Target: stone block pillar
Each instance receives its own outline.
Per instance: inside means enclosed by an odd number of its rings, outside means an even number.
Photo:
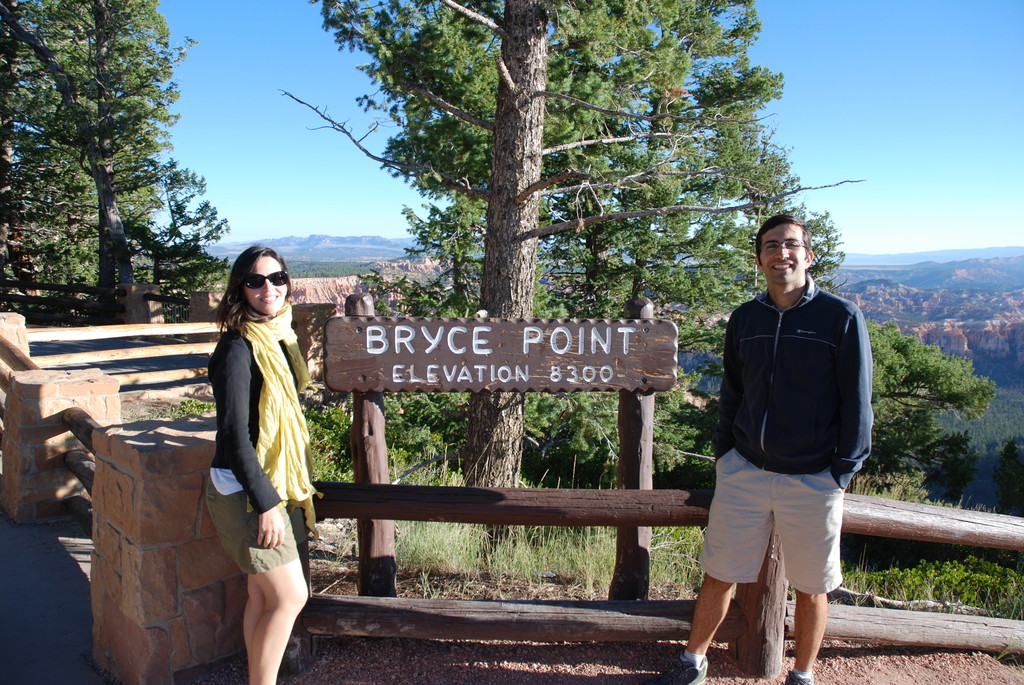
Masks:
[[[211,416],[121,425],[93,438],[97,459],[94,492],[94,548],[91,589],[94,624],[94,658],[99,665],[128,685],[189,683],[243,649],[242,616],[247,595],[245,577],[224,552],[205,506],[205,478],[214,451],[215,419]]]
[[[124,319],[124,324],[141,324],[164,323],[163,308],[161,303],[144,299],[145,294],[160,295],[159,286],[151,284],[119,284],[118,288],[124,290],[126,295],[119,298],[119,302],[125,306]]]
[[[121,406],[118,381],[94,369],[70,371],[36,369],[12,372],[4,411],[5,425],[2,440],[3,477],[0,486],[0,501],[8,515],[17,523],[30,522],[65,515],[60,500],[85,492],[80,482],[63,464],[62,455],[69,450],[83,447],[64,425],[61,415],[63,410],[73,406],[82,408],[100,423],[116,423],[120,421]]]
[[[29,355],[29,343],[27,337],[26,325],[24,316],[20,314],[11,312],[0,312],[0,337],[3,337],[26,355]]]
[[[333,316],[337,315],[337,307],[331,303],[311,303],[293,305],[293,328],[296,332],[299,346],[307,361],[311,378],[316,381],[323,380],[324,354],[324,326],[327,320]]]
[[[214,321],[216,308],[223,296],[223,291],[195,291],[190,295],[189,314],[189,323],[205,323]],[[188,338],[189,342],[212,342],[218,340],[219,334],[190,334]]]

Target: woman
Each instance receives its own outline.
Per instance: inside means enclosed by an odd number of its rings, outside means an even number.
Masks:
[[[209,361],[209,376],[216,402],[217,436],[207,495],[208,507],[225,549],[247,575],[248,598],[243,617],[243,633],[248,659],[250,685],[276,683],[276,678],[295,621],[308,599],[308,588],[298,555],[298,546],[315,527],[308,432],[296,392],[310,384],[309,372],[291,327],[291,286],[283,258],[271,248],[256,246],[246,249],[233,264],[225,294],[215,313],[222,335]]]

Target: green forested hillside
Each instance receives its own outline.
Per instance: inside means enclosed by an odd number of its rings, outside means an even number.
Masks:
[[[296,278],[336,278],[365,274],[371,271],[376,262],[358,261],[321,261],[298,259],[288,259],[288,266],[290,275]]]
[[[999,459],[1000,451],[1005,443],[1010,440],[1024,443],[1024,381],[1018,380],[1016,384],[1011,386],[1000,384],[997,388],[996,395],[985,415],[976,420],[965,420],[953,415],[944,418],[942,422],[946,429],[955,431],[966,430],[970,433],[973,445],[979,456],[978,471],[974,481],[965,489],[965,497],[969,500],[968,504],[980,504],[990,507],[995,506],[996,500],[992,472]]]

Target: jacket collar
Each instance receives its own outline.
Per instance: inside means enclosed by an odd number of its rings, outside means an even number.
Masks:
[[[804,293],[801,298],[791,309],[795,309],[803,306],[813,299],[817,295],[818,289],[812,277],[808,273],[807,277],[807,286]],[[785,311],[776,306],[772,301],[767,291],[765,291],[755,296],[755,300],[777,311]]]

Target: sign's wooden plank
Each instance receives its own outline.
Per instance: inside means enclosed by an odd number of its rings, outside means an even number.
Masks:
[[[328,320],[325,329],[325,383],[333,391],[479,392],[484,391],[660,391],[672,388],[676,382],[677,358],[677,329],[672,321],[647,319],[451,319],[338,316]]]

